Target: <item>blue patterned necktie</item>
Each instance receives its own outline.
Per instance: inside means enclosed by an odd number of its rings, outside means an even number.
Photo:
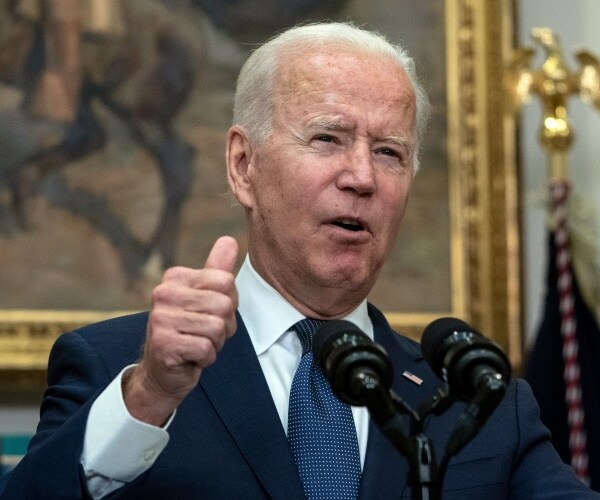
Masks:
[[[338,400],[321,370],[313,361],[312,349],[312,336],[323,323],[321,320],[303,319],[293,326],[302,344],[303,351],[301,361],[293,379],[290,395],[288,426],[288,438],[303,485],[307,500],[324,499],[357,499],[361,470],[356,430],[350,406]]]

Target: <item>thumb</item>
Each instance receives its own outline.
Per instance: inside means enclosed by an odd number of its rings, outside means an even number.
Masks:
[[[233,237],[227,236],[222,236],[216,240],[205,262],[205,268],[217,269],[230,272],[233,272],[238,253],[238,246],[237,242]]]

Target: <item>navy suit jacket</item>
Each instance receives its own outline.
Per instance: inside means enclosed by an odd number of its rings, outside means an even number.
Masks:
[[[283,428],[243,321],[238,315],[238,331],[223,347],[215,363],[203,371],[200,382],[179,407],[169,429],[170,441],[153,466],[134,481],[113,493],[112,498],[141,499],[303,499],[302,487]],[[14,499],[54,498],[63,500],[88,497],[80,463],[80,458],[88,411],[95,398],[125,366],[138,360],[141,355],[148,315],[141,313],[88,326],[61,336],[53,347],[48,368],[49,386],[42,404],[40,422],[27,454],[13,471],[0,479],[0,497]],[[451,460],[444,480],[443,499],[500,499],[599,498],[596,494],[582,487],[569,467],[562,463],[550,444],[548,431],[540,423],[537,406],[526,383],[519,380],[510,384],[505,398],[476,438]],[[382,314],[369,305],[376,341],[386,349],[395,368],[394,389],[413,409],[430,399],[440,383],[424,361],[418,344],[393,332]],[[408,462],[371,422],[360,492],[361,499],[411,498]],[[442,454],[446,441],[464,405],[456,402],[445,414],[428,418],[424,431],[434,442],[438,459]],[[406,369],[424,380],[420,386],[401,375]]]

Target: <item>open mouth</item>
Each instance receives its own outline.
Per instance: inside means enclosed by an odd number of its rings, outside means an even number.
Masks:
[[[356,232],[365,230],[365,227],[359,222],[355,220],[347,219],[336,220],[332,221],[333,226],[334,225],[350,231]]]

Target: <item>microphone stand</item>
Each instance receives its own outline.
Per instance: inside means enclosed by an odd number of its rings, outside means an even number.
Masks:
[[[355,388],[367,407],[371,416],[382,432],[403,455],[407,458],[410,466],[412,483],[412,500],[441,500],[441,488],[437,483],[443,479],[438,475],[438,469],[432,440],[423,433],[424,418],[427,414],[441,403],[447,395],[440,394],[435,396],[424,414],[415,411],[395,393],[384,388],[381,384],[377,374],[368,370],[361,370],[354,378]],[[410,419],[410,436],[406,429],[405,419],[401,414],[408,415]]]
[[[449,459],[473,439],[503,397],[506,387],[502,379],[491,376],[482,377],[482,381],[474,397],[461,414],[450,436],[441,465],[438,467],[432,440],[423,433],[425,417],[432,413],[439,415],[446,411],[454,399],[451,395],[447,384],[434,395],[432,399],[416,411],[390,389],[386,389],[375,371],[363,368],[352,375],[352,388],[368,409],[371,416],[382,432],[391,442],[408,460],[411,472],[412,488],[412,500],[441,500],[442,485]],[[405,419],[406,414],[411,419],[408,433]]]

